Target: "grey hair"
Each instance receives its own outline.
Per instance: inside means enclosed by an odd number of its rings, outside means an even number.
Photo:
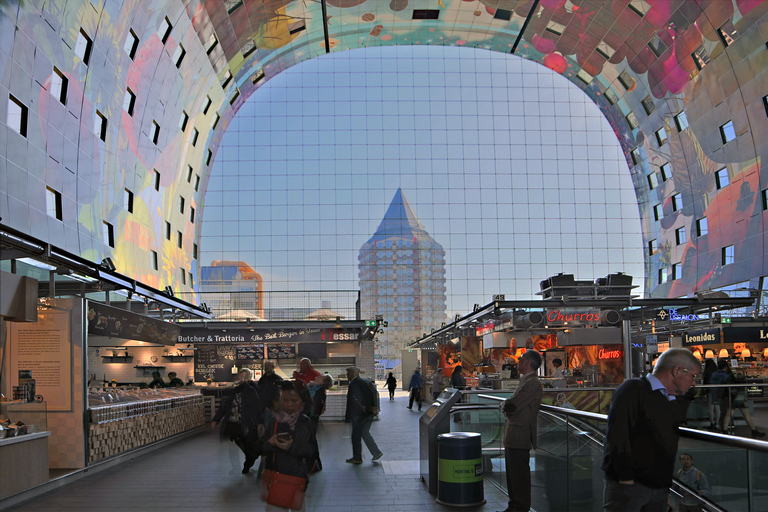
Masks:
[[[355,376],[359,376],[360,374],[360,369],[357,367],[352,366],[352,367],[345,368],[347,372],[351,372],[351,374]]]
[[[661,354],[661,355],[657,361],[653,371],[653,375],[671,371],[675,366],[680,366],[688,370],[692,370],[701,366],[698,360],[691,351],[685,348],[670,348]]]
[[[534,350],[528,349],[522,357],[527,357],[530,363],[531,370],[537,370],[541,367],[542,359],[540,353]]]

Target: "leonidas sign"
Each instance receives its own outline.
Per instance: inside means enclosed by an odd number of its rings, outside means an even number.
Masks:
[[[683,338],[682,342],[683,346],[703,345],[710,344],[721,344],[721,332],[719,328],[715,328],[713,329],[695,331],[691,331],[683,334]]]
[[[768,327],[762,326],[764,327],[731,327],[723,328],[724,342],[727,343],[763,343],[768,342]]]

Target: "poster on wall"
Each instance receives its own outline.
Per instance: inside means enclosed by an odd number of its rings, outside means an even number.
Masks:
[[[39,309],[37,322],[9,322],[10,368],[13,385],[17,385],[18,370],[29,370],[36,383],[36,394],[46,401],[48,411],[70,411],[72,407],[72,356],[70,340],[70,312],[48,309]]]
[[[438,345],[438,366],[443,369],[446,376],[452,375],[453,370],[456,365],[461,363],[461,353],[458,346],[451,344],[447,344],[443,345]]]
[[[482,337],[470,336],[461,337],[461,362],[464,372],[474,372],[475,365],[480,364],[483,360]]]
[[[484,358],[483,362],[487,365],[492,365],[497,373],[502,372],[502,367],[511,356],[510,349],[504,348],[494,348],[492,349],[487,349],[483,351]]]

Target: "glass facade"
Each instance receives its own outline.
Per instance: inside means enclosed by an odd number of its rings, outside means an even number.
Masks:
[[[403,47],[351,51],[316,58],[276,76],[248,100],[229,124],[213,165],[202,212],[201,266],[216,260],[245,261],[264,277],[264,290],[358,289],[358,251],[377,229],[399,187],[430,236],[444,248],[447,315],[461,314],[503,292],[508,298],[532,298],[543,278],[563,271],[587,280],[614,272],[643,276],[643,246],[637,201],[625,158],[611,128],[599,109],[572,83],[548,69],[519,58],[468,48],[411,48]]]

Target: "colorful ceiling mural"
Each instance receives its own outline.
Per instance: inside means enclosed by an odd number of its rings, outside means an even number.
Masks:
[[[188,291],[196,289],[197,247],[209,169],[224,131],[242,103],[267,80],[291,66],[325,53],[388,45],[468,46],[517,55],[541,64],[573,81],[600,107],[623,147],[635,185],[647,248],[645,288],[653,296],[683,295],[742,282],[757,282],[766,272],[765,241],[766,177],[761,164],[767,153],[768,2],[760,0],[329,0],[315,2],[246,0],[72,1],[64,2],[0,2],[0,121],[3,131],[0,159],[0,223],[97,262],[111,256],[119,271],[154,287]],[[61,218],[51,218],[46,201],[57,196],[63,205]],[[63,79],[66,90],[65,102],[52,94],[54,81],[58,92]],[[727,185],[716,177],[725,173]]]

